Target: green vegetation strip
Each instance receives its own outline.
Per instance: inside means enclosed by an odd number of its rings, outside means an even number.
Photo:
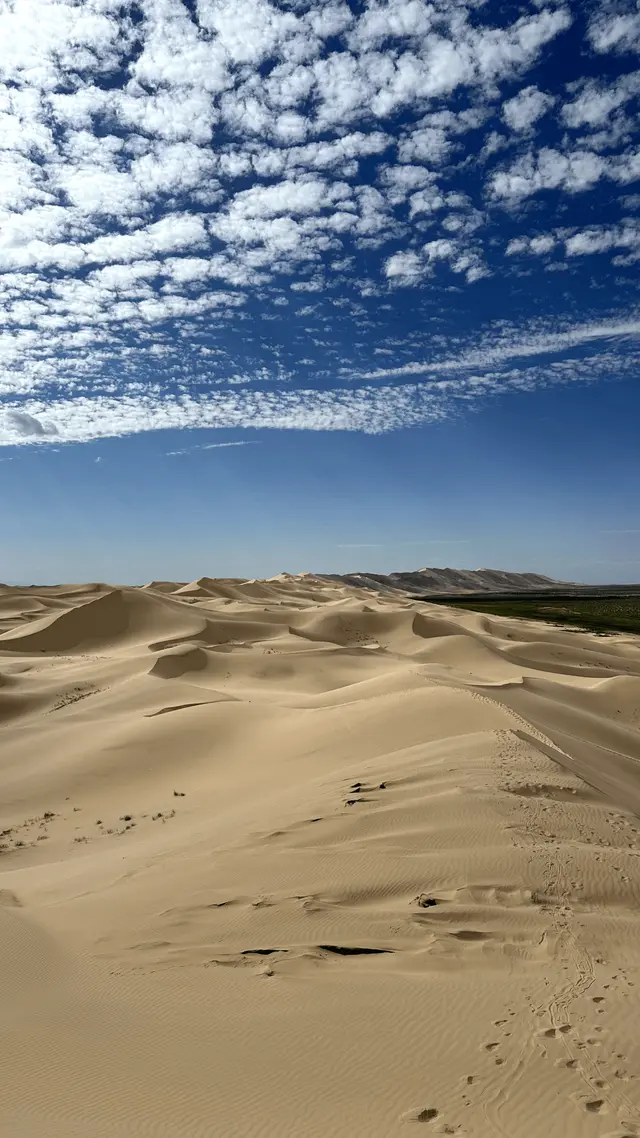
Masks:
[[[619,632],[640,633],[640,597],[552,597],[531,599],[523,596],[519,598],[485,600],[481,598],[459,598],[442,600],[436,597],[428,597],[429,602],[500,616],[538,620],[564,625],[570,625],[596,633]]]

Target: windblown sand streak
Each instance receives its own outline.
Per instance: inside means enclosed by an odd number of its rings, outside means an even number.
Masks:
[[[517,1138],[622,1138],[640,1131],[640,639],[621,635],[603,637],[411,602],[400,590],[358,588],[321,578],[284,576],[268,581],[154,582],[141,590],[100,585],[0,589],[0,1134],[17,1138],[398,1138],[417,1124],[428,1133]]]

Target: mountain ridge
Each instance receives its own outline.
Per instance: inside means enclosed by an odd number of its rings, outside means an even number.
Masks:
[[[323,578],[362,588],[387,588],[397,591],[411,591],[420,590],[426,593],[469,593],[486,591],[525,592],[554,588],[575,583],[560,581],[537,573],[518,573],[486,568],[475,570],[427,567],[412,571],[401,571],[388,574],[363,573],[359,572],[341,575],[318,575]]]

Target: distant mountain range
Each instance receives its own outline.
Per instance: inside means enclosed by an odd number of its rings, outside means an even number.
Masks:
[[[343,575],[318,575],[326,579],[334,580],[357,587],[381,589],[396,589],[400,591],[438,594],[442,593],[505,592],[525,592],[556,588],[567,583],[557,581],[547,576],[533,573],[513,573],[492,569],[464,570],[445,568],[423,568],[415,571],[397,572],[386,575],[371,573],[354,573]]]

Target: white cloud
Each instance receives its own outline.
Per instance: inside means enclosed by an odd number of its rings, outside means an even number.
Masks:
[[[207,450],[248,446],[257,444],[257,440],[242,440],[238,441],[233,441],[205,444],[199,444],[181,449],[168,452],[165,452],[167,456],[180,456],[202,450]]]
[[[536,255],[543,255],[553,250],[557,243],[556,237],[551,234],[541,234],[532,238],[526,237],[513,238],[508,244],[506,250],[506,256],[512,256],[524,253],[530,253]]]
[[[162,194],[184,194],[197,188],[202,182],[206,180],[209,192],[218,188],[213,176],[217,163],[211,150],[184,141],[170,144],[166,143],[157,143],[152,150],[138,157],[131,163],[130,174],[138,189],[140,194],[153,199]]]
[[[454,241],[443,239],[438,239],[427,243],[423,248],[423,252],[429,263],[441,260],[450,261],[455,253],[456,247]]]
[[[102,166],[89,165],[84,167],[80,166],[60,167],[56,180],[57,184],[75,208],[88,215],[99,215],[112,219],[133,216],[139,213],[142,203],[140,192],[133,177],[128,173],[121,172],[114,168],[106,169]]]
[[[232,82],[228,66],[228,55],[221,41],[206,39],[199,31],[185,5],[178,0],[142,0],[140,6],[144,14],[143,49],[131,67],[132,90],[148,88],[198,88],[212,95],[225,90]]]
[[[537,152],[530,152],[517,159],[509,169],[495,173],[490,180],[489,189],[493,197],[503,201],[516,203],[543,190],[563,190],[572,194],[588,190],[604,177],[620,182],[629,181],[633,178],[632,166],[635,156],[618,161],[608,160],[590,150],[582,149],[569,150],[566,154],[556,149],[544,147]]]
[[[403,426],[439,420],[447,414],[440,401],[428,392],[412,386],[327,392],[300,390],[296,392],[231,392],[195,398],[185,394],[179,400],[152,391],[135,396],[79,398],[49,402],[45,407],[60,442],[87,442],[95,439],[127,435],[153,430],[201,428],[244,428],[314,430],[344,430],[378,434]],[[25,441],[25,435],[10,417],[14,409],[10,408],[0,426],[0,445],[10,445]],[[30,420],[43,413],[45,404],[29,400],[18,413]]]
[[[396,253],[388,258],[385,264],[385,273],[390,282],[405,285],[416,283],[425,275],[425,264],[417,253],[410,251]]]
[[[439,166],[448,155],[451,149],[451,143],[442,128],[433,126],[424,126],[409,132],[398,143],[398,155],[401,162],[410,162],[417,161]]]
[[[436,186],[432,185],[411,195],[409,206],[411,217],[421,214],[430,214],[441,210],[445,207],[447,195],[442,193]]]
[[[635,97],[640,93],[640,73],[633,72],[610,84],[606,84],[593,80],[587,80],[579,85],[574,99],[563,106],[562,117],[568,126],[575,129],[584,126],[593,128],[605,125],[613,112]]]
[[[626,11],[621,6],[606,2],[592,17],[589,24],[588,37],[594,49],[599,53],[614,52],[637,52],[640,41],[640,12],[629,3]]]
[[[273,186],[256,186],[236,194],[228,208],[229,217],[241,219],[267,218],[285,215],[301,215],[315,213],[322,209],[349,198],[352,190],[346,183],[330,183],[318,177],[306,176],[296,180],[285,180]]]
[[[308,143],[306,146],[291,147],[281,155],[282,169],[301,167],[321,169],[339,168],[348,164],[353,173],[358,172],[351,165],[355,160],[383,153],[392,143],[392,137],[381,131],[372,131],[368,134],[356,131],[331,140]],[[254,167],[258,162],[254,157]],[[266,156],[262,155],[263,163]]]
[[[121,292],[129,291],[141,282],[157,276],[161,271],[161,264],[157,259],[147,261],[137,261],[123,264],[119,263],[108,265],[89,274],[88,281],[94,284],[99,288]]]
[[[442,320],[451,295],[498,269],[505,244],[496,234],[496,202],[534,216],[533,194],[554,189],[553,207],[540,220],[540,232],[510,241],[505,253],[541,256],[564,249],[565,265],[600,250],[621,270],[637,256],[635,229],[629,220],[567,228],[561,198],[604,182],[623,188],[640,175],[632,112],[639,81],[634,73],[609,81],[593,77],[543,92],[530,70],[572,21],[567,5],[538,4],[511,23],[486,4],[461,5],[453,0],[372,0],[356,7],[341,0],[141,0],[135,10],[115,0],[13,0],[0,6],[0,385],[3,431],[21,442],[45,442],[55,423],[64,441],[173,423],[189,428],[201,414],[217,422],[329,424],[373,430],[444,414],[444,393],[406,388],[387,392],[321,391],[342,364],[398,349],[377,338],[400,300],[394,286],[421,288],[401,363],[426,335],[419,306],[439,304]],[[589,24],[589,43],[598,51],[626,51],[633,41],[634,9],[602,5]],[[281,392],[237,395],[243,385],[296,384],[292,357],[309,360],[311,390],[285,404]],[[535,382],[530,373],[499,379],[513,388]],[[529,136],[538,122],[544,145],[533,146]],[[482,374],[475,381],[485,392],[495,381]],[[542,121],[555,99],[564,109]],[[510,258],[506,270],[528,272]],[[299,305],[307,291],[315,305]]]
[[[423,5],[417,0],[407,0],[394,5],[383,4],[378,2],[370,3],[348,40],[351,47],[357,50],[367,50],[378,47],[387,39],[421,38],[432,29],[435,21],[435,12],[433,8]]]
[[[568,8],[559,5],[555,8],[548,8],[533,16],[523,16],[508,28],[499,31],[493,29],[480,32],[477,37],[477,48],[479,68],[484,78],[494,80],[501,76],[506,76],[534,61],[543,47],[571,25],[572,17]]]
[[[516,328],[506,329],[501,324],[485,336],[485,342],[468,349],[461,350],[455,355],[404,364],[394,367],[362,372],[357,376],[361,380],[383,380],[432,373],[463,373],[477,368],[491,369],[513,359],[545,356],[597,343],[601,340],[624,341],[640,338],[640,315],[633,314],[623,319],[591,323],[577,324],[555,331]]]
[[[176,85],[166,90],[161,89],[150,93],[132,88],[112,94],[105,100],[106,108],[123,127],[133,128],[152,138],[169,142],[190,141],[198,145],[205,145],[211,141],[213,125],[219,120],[219,111],[216,107],[210,93],[205,87],[197,88]]]
[[[54,3],[50,0],[22,0],[0,11],[0,42],[3,48],[0,75],[5,81],[21,84],[26,78],[35,88],[45,91],[54,91],[59,81],[60,71],[79,72],[90,69],[105,75],[117,69],[131,40],[132,28],[129,19],[113,19],[120,5],[87,0],[80,6],[67,2]]]
[[[629,220],[620,226],[607,228],[602,226],[579,231],[568,237],[565,242],[565,247],[567,255],[572,257],[607,252],[612,249],[617,248],[626,249],[634,260],[640,256],[640,223]]]
[[[380,179],[386,190],[388,200],[394,205],[405,200],[411,192],[432,182],[433,174],[423,166],[415,165],[402,165],[398,166],[388,166],[383,168],[380,175]]]
[[[33,438],[43,439],[53,434],[58,434],[56,429],[52,424],[46,425],[38,418],[21,409],[13,408],[5,412],[5,429],[8,433],[8,440],[10,441],[17,436],[18,439]]]
[[[363,431],[372,435],[447,418],[456,402],[471,403],[496,395],[532,391],[544,385],[594,381],[614,368],[617,375],[634,375],[637,369],[637,354],[619,350],[633,336],[640,336],[640,321],[632,317],[623,324],[579,326],[554,333],[532,333],[527,341],[514,339],[516,331],[498,327],[496,335],[455,357],[370,373],[374,379],[427,372],[428,378],[420,383],[380,386],[357,386],[347,389],[285,391],[231,390],[194,396],[185,390],[179,397],[169,395],[156,385],[137,386],[137,390],[117,395],[98,395],[42,401],[33,398],[9,406],[0,424],[0,445],[45,442],[54,434],[58,443],[83,442],[152,430],[202,428],[326,430]],[[502,369],[495,366],[518,357],[551,355],[559,357]],[[605,348],[585,356],[584,348]]]
[[[529,131],[533,124],[539,120],[554,104],[553,97],[541,91],[535,85],[524,88],[515,96],[504,103],[502,109],[502,116],[509,127],[515,132],[522,133]]]
[[[305,39],[305,28],[293,12],[283,12],[265,0],[197,0],[198,17],[202,26],[215,35],[214,44],[224,57],[229,58],[233,64],[257,64],[278,52],[290,51],[296,46],[289,41],[297,37]]]
[[[388,258],[385,264],[385,274],[391,284],[405,287],[415,284],[435,271],[438,264],[446,264],[451,271],[457,274],[464,274],[468,283],[472,283],[487,275],[487,271],[477,251],[467,244],[462,243],[456,233],[455,237],[435,239],[424,244],[419,251],[399,252]]]
[[[98,262],[107,263],[115,261],[125,262],[190,248],[208,245],[207,234],[202,218],[196,215],[175,213],[167,216],[152,224],[128,234],[106,234],[81,247],[88,262]]]

